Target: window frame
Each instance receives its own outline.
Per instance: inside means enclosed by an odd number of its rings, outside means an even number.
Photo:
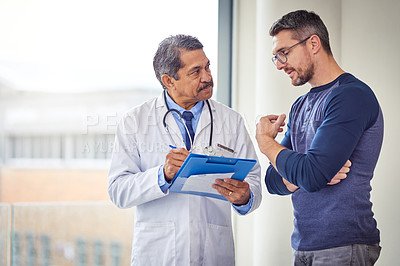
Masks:
[[[218,11],[218,84],[217,97],[218,101],[232,108],[232,61],[233,17],[233,0],[219,0]]]

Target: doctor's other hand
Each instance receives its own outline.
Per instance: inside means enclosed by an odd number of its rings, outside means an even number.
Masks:
[[[329,185],[333,185],[337,184],[347,177],[347,173],[349,173],[350,172],[351,162],[352,161],[348,160],[347,161],[339,171],[331,180],[328,184]]]
[[[215,189],[230,202],[236,205],[243,205],[247,204],[251,197],[250,192],[249,184],[245,181],[241,181],[229,178],[224,178],[226,179],[215,179],[215,184],[212,184],[212,187]]]
[[[189,154],[189,153],[190,152],[183,148],[179,148],[175,149],[171,149],[169,153],[166,156],[166,158],[164,166],[164,174],[166,181],[171,181],[179,170],[185,160]]]

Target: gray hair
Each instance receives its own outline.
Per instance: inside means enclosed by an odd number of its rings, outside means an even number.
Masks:
[[[177,80],[179,79],[177,74],[178,70],[184,66],[180,59],[180,50],[185,50],[190,51],[204,48],[199,40],[195,37],[180,34],[180,35],[171,36],[163,40],[159,45],[157,51],[154,56],[153,61],[153,65],[156,77],[165,90],[166,88],[161,79],[162,74],[166,74]]]
[[[320,38],[322,46],[328,54],[332,55],[332,53],[329,42],[329,36],[328,31],[326,27],[320,17],[315,13],[311,11],[302,10],[299,10],[288,13],[281,18],[274,22],[269,31],[270,36],[275,36],[280,32],[284,30],[291,30],[293,33],[292,37],[297,40],[300,41],[314,34]]]

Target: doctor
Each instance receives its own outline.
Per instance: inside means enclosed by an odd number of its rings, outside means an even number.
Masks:
[[[261,203],[260,168],[258,162],[253,168],[243,182],[231,179],[224,180],[216,179],[213,187],[229,201],[225,201],[201,196],[169,192],[170,183],[190,152],[199,153],[223,154],[234,157],[258,159],[241,116],[231,109],[211,99],[213,91],[213,81],[210,69],[210,62],[203,50],[203,45],[194,37],[183,35],[175,35],[167,38],[161,42],[154,57],[153,64],[156,75],[164,89],[160,96],[128,111],[118,125],[108,181],[108,192],[113,203],[122,208],[135,207],[135,228],[134,232],[131,265],[234,265],[234,246],[231,219],[231,206],[240,216],[254,211]],[[182,113],[189,110],[190,114]]]

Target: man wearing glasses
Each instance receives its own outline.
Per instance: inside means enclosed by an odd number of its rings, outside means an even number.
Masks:
[[[291,194],[294,210],[294,231],[292,235],[293,259],[294,265],[373,265],[380,255],[380,234],[371,209],[370,193],[371,189],[370,183],[379,155],[383,138],[383,116],[378,102],[372,90],[364,83],[352,75],[343,71],[336,62],[330,49],[328,32],[320,17],[312,12],[298,10],[287,14],[273,24],[269,32],[273,39],[273,62],[278,70],[283,70],[289,77],[294,86],[300,86],[308,83],[312,86],[310,91],[296,100],[291,109],[284,139],[279,145],[274,139],[285,120],[285,115],[272,115],[261,118],[257,126],[257,141],[261,151],[269,158],[271,164],[267,170],[265,181],[269,192],[273,194],[286,195]],[[350,159],[351,169],[346,178],[332,186],[327,185],[333,176]]]

